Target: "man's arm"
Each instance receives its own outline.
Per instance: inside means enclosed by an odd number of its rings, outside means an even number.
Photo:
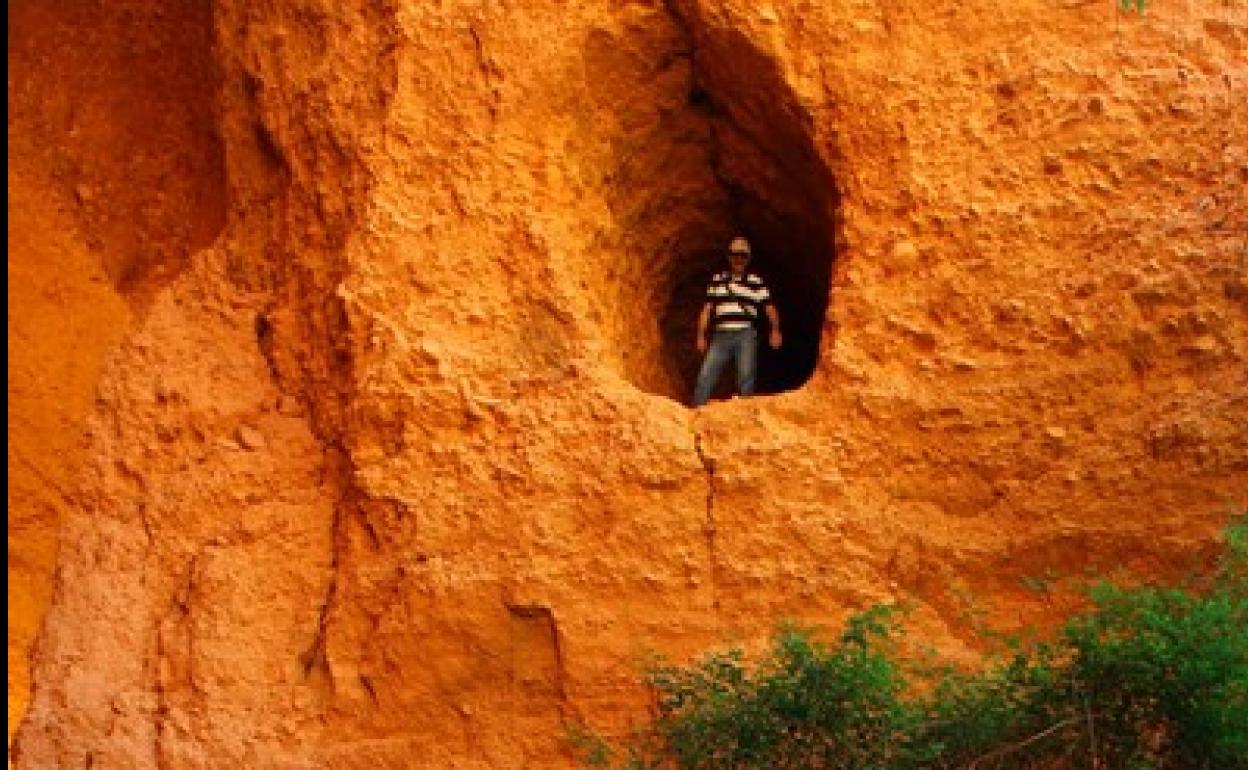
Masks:
[[[778,349],[782,344],[781,324],[779,314],[775,304],[768,303],[763,307],[768,318],[770,326],[770,335],[769,344],[774,349]]]
[[[712,307],[711,303],[708,302],[704,304],[698,320],[696,346],[698,351],[702,353],[706,351],[707,344],[706,339],[706,333],[710,318]]]

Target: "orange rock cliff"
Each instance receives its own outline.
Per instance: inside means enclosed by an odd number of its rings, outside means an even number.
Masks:
[[[562,725],[579,720],[611,732],[646,717],[637,661],[652,650],[680,659],[732,639],[756,644],[783,618],[830,626],[877,602],[909,601],[920,636],[956,658],[976,653],[968,612],[1007,630],[1054,623],[1074,605],[1062,586],[1095,571],[1134,580],[1176,576],[1209,560],[1227,515],[1248,505],[1248,12],[1240,1],[1156,2],[1141,16],[1106,2],[549,2],[509,3],[292,0],[71,3],[19,0],[9,3],[9,703],[11,760],[17,768],[571,768]],[[785,320],[786,347],[762,358],[761,397],[686,407],[697,358],[692,342],[703,283],[734,232],[749,233]],[[1023,587],[1037,574],[1056,579],[1048,595]]]

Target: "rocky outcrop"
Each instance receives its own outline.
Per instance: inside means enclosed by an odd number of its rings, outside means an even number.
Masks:
[[[103,271],[136,311],[93,355],[106,363],[80,380],[96,400],[57,420],[66,436],[85,423],[89,439],[65,472],[55,589],[35,656],[34,700],[14,748],[17,767],[569,767],[562,725],[576,719],[613,731],[646,714],[636,661],[650,650],[680,658],[728,638],[756,642],[781,618],[832,624],[877,601],[909,600],[922,636],[953,656],[972,656],[968,612],[1004,629],[1053,622],[1072,606],[1064,587],[1093,569],[1142,578],[1173,576],[1207,558],[1228,512],[1248,502],[1247,287],[1248,115],[1242,105],[1248,21],[1227,5],[1156,6],[1145,17],[1089,5],[891,5],[715,2],[490,5],[264,1],[185,6],[181,19],[211,33],[212,139],[200,145],[201,112],[182,147],[222,149],[187,189],[207,191],[205,240],[157,220],[174,256],[115,275],[108,245],[81,251],[83,276]],[[789,344],[764,362],[766,396],[687,409],[699,285],[736,229],[748,230],[780,300]],[[37,147],[62,146],[10,118],[37,171],[49,168]],[[38,216],[11,203],[10,238]],[[90,163],[122,169],[121,154],[99,146]],[[1023,589],[1036,574],[1055,578],[1047,595]],[[74,226],[87,238],[103,226],[85,215]],[[34,246],[9,252],[13,263],[40,258]],[[66,316],[87,319],[86,302],[70,301]]]

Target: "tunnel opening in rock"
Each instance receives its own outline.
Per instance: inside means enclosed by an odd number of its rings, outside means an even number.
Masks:
[[[734,234],[744,235],[752,245],[753,257],[747,269],[760,275],[768,285],[781,322],[784,343],[774,351],[767,342],[771,328],[764,313],[760,313],[756,395],[774,394],[801,388],[816,368],[830,290],[833,247],[831,223],[812,211],[787,213],[774,210],[767,200],[740,188],[732,190]],[[726,268],[727,241],[733,235],[720,235],[695,253],[673,261],[664,311],[660,327],[664,363],[684,400],[693,390],[703,357],[695,347],[698,317],[706,300],[706,287],[712,275]],[[721,375],[712,397],[725,398],[736,392],[736,369],[730,364]]]
[[[612,207],[627,230],[633,266],[608,263],[606,273],[623,278],[614,292],[614,320],[607,325],[620,353],[624,376],[640,389],[689,403],[703,355],[696,348],[696,326],[710,276],[726,266],[727,241],[739,233],[751,241],[754,257],[749,268],[767,280],[780,316],[785,341],[777,351],[766,345],[768,323],[761,321],[756,395],[773,394],[800,388],[816,370],[830,293],[835,253],[835,220],[838,198],[834,177],[815,143],[813,114],[787,83],[774,58],[757,49],[742,32],[726,29],[683,29],[690,48],[681,94],[659,110],[663,116],[644,143],[653,149],[642,162],[634,153],[622,173],[617,169]],[[713,397],[726,397],[736,390],[735,366],[728,366]],[[639,328],[642,314],[652,323],[653,341],[622,330]]]

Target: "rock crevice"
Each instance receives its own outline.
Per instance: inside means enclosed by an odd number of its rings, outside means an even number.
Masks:
[[[705,518],[701,527],[706,546],[712,608],[718,613],[720,609],[719,562],[716,547],[716,538],[719,533],[715,515],[716,481],[716,460],[705,451],[703,433],[694,428],[694,449],[706,478]]]

